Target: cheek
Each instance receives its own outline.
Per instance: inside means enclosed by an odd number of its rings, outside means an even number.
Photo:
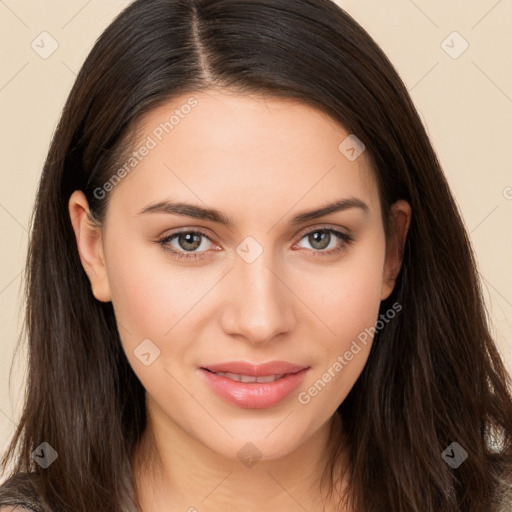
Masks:
[[[181,360],[187,352],[187,339],[183,334],[183,328],[191,325],[187,323],[187,313],[200,298],[197,291],[184,272],[180,272],[165,263],[160,254],[158,263],[151,260],[154,255],[158,255],[158,250],[134,246],[124,246],[124,251],[112,246],[106,261],[113,305],[117,324],[124,351],[132,368],[146,390],[151,394],[157,393],[163,382],[168,382],[166,398],[172,388],[173,378],[163,370],[172,367],[172,360]],[[178,399],[184,399],[178,392]]]
[[[377,238],[373,243],[362,245],[340,264],[329,268],[325,267],[315,273],[315,280],[307,279],[307,288],[301,292],[307,299],[306,303],[310,309],[316,313],[321,322],[317,319],[312,320],[318,329],[315,353],[316,366],[299,401],[305,404],[315,399],[316,407],[330,409],[335,408],[343,401],[364,368],[371,348],[375,326],[378,316],[381,298],[382,276],[385,248],[384,243]],[[310,286],[314,281],[315,287]]]
[[[129,245],[128,239],[125,244],[118,244],[109,248],[108,255],[106,259],[109,283],[117,321],[120,327],[120,333],[132,343],[141,343],[144,338],[155,339],[161,339],[186,312],[186,307],[193,299],[193,288],[187,287],[184,282],[185,275],[172,270],[171,266],[166,267],[157,247],[148,249],[142,243]],[[151,260],[154,255],[160,257],[159,264]]]
[[[109,272],[109,279],[114,307],[117,321],[131,333],[146,337],[150,337],[156,333],[160,335],[163,328],[162,320],[169,305],[173,300],[172,294],[168,291],[164,294],[163,282],[156,283],[147,267],[134,265],[130,265],[131,259],[127,258],[113,270]]]
[[[381,237],[375,236],[348,250],[345,256],[337,262],[330,265],[319,265],[315,267],[314,273],[309,273],[307,277],[298,278],[294,281],[303,284],[299,292],[305,303],[326,325],[339,343],[346,341],[347,337],[353,336],[376,322],[381,299],[385,246]]]

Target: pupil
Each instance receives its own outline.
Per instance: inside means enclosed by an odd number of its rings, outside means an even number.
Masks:
[[[196,248],[199,247],[200,243],[200,236],[196,234],[192,233],[187,233],[180,236],[180,245],[185,249],[188,250],[198,249]],[[192,245],[192,247],[187,247],[187,244]],[[184,246],[181,242],[184,241]],[[194,240],[195,238],[195,242],[194,244]]]
[[[318,231],[312,234],[313,238],[313,240],[312,245],[317,248],[322,249],[326,247],[327,247],[328,243],[329,236],[328,235],[325,231]],[[327,244],[323,243],[321,243],[327,240]]]

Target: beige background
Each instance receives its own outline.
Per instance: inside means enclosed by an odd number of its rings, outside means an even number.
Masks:
[[[500,348],[508,368],[512,370],[512,183],[510,140],[512,132],[512,74],[510,62],[512,51],[512,2],[508,0],[346,0],[339,2],[374,38],[388,55],[406,84],[427,128],[461,209],[478,258],[488,305]],[[22,318],[20,298],[27,241],[27,227],[38,181],[51,136],[78,70],[99,34],[128,1],[112,0],[0,0],[0,36],[2,63],[0,70],[0,140],[2,144],[0,174],[0,228],[2,234],[0,276],[0,452],[7,445],[20,411],[22,386],[25,375],[25,353],[21,351],[15,362],[9,389],[9,372]],[[58,42],[58,49],[45,60],[31,48],[45,30]],[[46,39],[45,48],[50,48],[50,40]]]

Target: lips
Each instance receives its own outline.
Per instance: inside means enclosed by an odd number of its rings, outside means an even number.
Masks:
[[[200,372],[208,385],[215,393],[232,404],[245,408],[268,408],[276,405],[290,395],[302,382],[310,367],[279,361],[274,361],[263,364],[256,364],[243,361],[233,361],[199,368]]]

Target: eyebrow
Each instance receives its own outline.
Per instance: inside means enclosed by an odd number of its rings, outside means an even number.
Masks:
[[[233,228],[233,223],[230,218],[218,210],[211,208],[206,208],[186,203],[166,201],[162,201],[155,204],[146,206],[138,214],[159,213],[190,217],[221,224],[229,228]],[[369,208],[367,204],[360,199],[354,197],[350,197],[333,202],[312,210],[304,211],[294,216],[290,221],[290,225],[297,225],[329,214],[354,208],[360,208],[365,214],[369,214]]]

